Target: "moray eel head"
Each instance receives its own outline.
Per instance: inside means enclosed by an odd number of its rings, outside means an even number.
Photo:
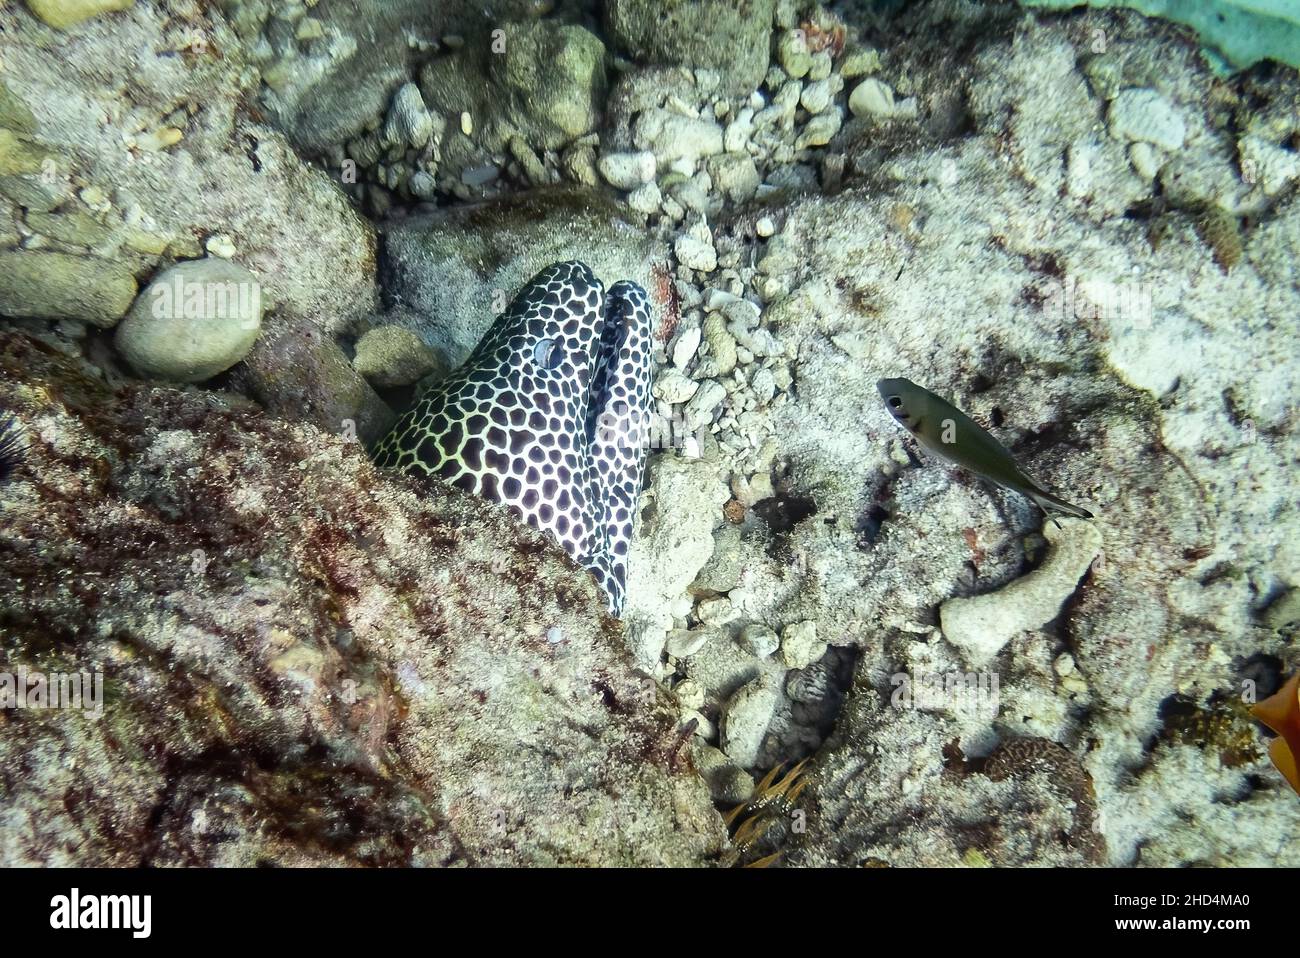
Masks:
[[[419,475],[435,476],[467,492],[502,503],[530,525],[550,532],[570,555],[590,570],[607,594],[614,614],[622,610],[627,545],[644,466],[643,421],[649,404],[650,312],[644,290],[630,282],[617,283],[608,293],[587,266],[575,261],[550,265],[531,280],[487,332],[464,365],[422,398],[373,450],[377,465]]]

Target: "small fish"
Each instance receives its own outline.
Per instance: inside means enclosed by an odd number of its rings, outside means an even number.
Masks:
[[[1090,512],[1063,500],[1041,488],[1022,471],[1008,451],[988,432],[950,403],[933,393],[903,378],[878,380],[877,387],[892,417],[910,432],[926,451],[975,473],[985,479],[1026,496],[1047,514],[1056,512],[1081,518],[1094,518]]]

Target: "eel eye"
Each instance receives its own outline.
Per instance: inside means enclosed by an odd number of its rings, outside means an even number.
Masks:
[[[899,410],[902,406],[902,400],[897,396],[892,396],[886,401],[889,407],[894,410]]]
[[[562,361],[563,354],[556,341],[548,338],[538,341],[534,347],[533,354],[534,361],[540,368],[548,370],[556,369]]]

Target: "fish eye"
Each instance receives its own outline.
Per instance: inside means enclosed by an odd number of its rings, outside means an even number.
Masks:
[[[554,339],[541,339],[535,344],[533,352],[533,360],[541,369],[552,370],[557,369],[563,359],[563,353]]]
[[[888,406],[892,409],[900,409],[902,405],[901,397],[895,396],[890,396],[887,401]]]

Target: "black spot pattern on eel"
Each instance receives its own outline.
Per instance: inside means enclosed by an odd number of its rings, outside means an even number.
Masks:
[[[524,287],[457,371],[428,392],[373,449],[377,465],[417,475],[435,476],[466,491],[506,504],[522,521],[551,533],[573,558],[590,571],[607,594],[611,611],[618,616],[624,604],[627,555],[648,447],[652,319],[647,294],[638,284],[622,280],[607,291],[586,265],[573,260],[546,267]]]

